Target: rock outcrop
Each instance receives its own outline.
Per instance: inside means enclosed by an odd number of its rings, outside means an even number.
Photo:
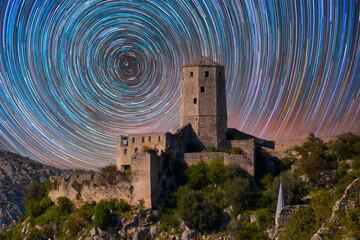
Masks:
[[[61,174],[61,170],[41,164],[41,163],[34,161],[20,155],[5,151],[0,151],[0,233],[8,226],[12,227],[16,225],[19,217],[25,213],[25,209],[22,200],[25,189],[33,182],[44,182],[51,176]]]

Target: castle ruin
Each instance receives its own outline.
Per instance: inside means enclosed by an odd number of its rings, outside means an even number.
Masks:
[[[124,170],[130,168],[135,181],[133,191],[136,199],[142,199],[147,207],[151,207],[155,204],[162,193],[161,186],[164,179],[160,179],[163,162],[167,161],[163,156],[165,152],[172,152],[172,157],[180,160],[189,166],[198,163],[201,159],[207,163],[216,157],[223,157],[225,165],[232,164],[238,164],[250,175],[254,176],[256,163],[256,144],[261,144],[263,140],[249,137],[235,129],[227,129],[227,121],[225,67],[203,56],[198,62],[182,67],[181,94],[180,125],[174,129],[172,133],[152,133],[123,135],[118,137],[117,154],[117,169]],[[233,154],[222,152],[202,152],[200,150],[212,147],[226,149],[237,148],[241,149],[241,153]],[[232,140],[230,136],[245,136],[243,140]]]

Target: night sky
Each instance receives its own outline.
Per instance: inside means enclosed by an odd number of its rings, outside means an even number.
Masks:
[[[226,66],[227,96],[229,126],[265,139],[293,139],[302,138],[313,132],[318,136],[330,136],[349,131],[360,133],[360,1],[272,0],[247,1],[233,0],[104,0],[100,1],[52,0],[0,0],[0,148],[16,152],[48,164],[65,167],[96,168],[115,162],[116,138],[119,134],[171,131],[179,122],[181,67],[206,56]]]

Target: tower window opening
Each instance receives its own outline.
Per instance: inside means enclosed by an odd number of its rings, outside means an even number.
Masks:
[[[205,90],[205,88],[203,87],[201,87],[201,92],[204,92]]]
[[[144,144],[145,141],[145,137],[142,137],[142,141]]]
[[[151,142],[151,136],[149,136],[148,139],[149,142]]]
[[[132,138],[132,143],[135,143],[135,137]]]
[[[127,154],[128,152],[128,150],[126,149],[124,149],[124,154]]]
[[[197,104],[197,98],[194,98],[194,104]]]
[[[205,77],[209,77],[209,71],[205,71]]]
[[[194,73],[192,72],[190,72],[190,77],[193,77],[194,75]]]
[[[135,148],[134,153],[138,153],[138,148]]]
[[[158,138],[159,143],[160,142],[162,141],[161,136],[158,137]]]
[[[222,77],[222,72],[220,70],[219,74],[219,77]]]

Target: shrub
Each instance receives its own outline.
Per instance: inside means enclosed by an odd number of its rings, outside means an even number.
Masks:
[[[263,188],[264,190],[265,188],[265,190],[270,188],[273,182],[274,178],[270,173],[266,174],[261,180],[262,181],[260,181]]]
[[[163,232],[168,232],[173,228],[175,229],[179,227],[180,225],[179,219],[178,218],[174,212],[168,212],[161,214],[160,222],[161,222],[160,226]]]
[[[226,179],[229,180],[233,180],[234,178],[241,177],[246,177],[247,175],[247,174],[239,165],[235,164],[232,164],[225,166]]]
[[[301,209],[294,213],[290,221],[285,229],[282,233],[280,237],[280,239],[291,239],[306,240],[311,239],[311,238],[316,230],[320,227],[321,223],[320,222],[316,222],[314,211],[311,206],[307,206],[307,207]]]
[[[117,215],[121,215],[121,214],[130,210],[130,206],[125,200],[121,199],[119,200],[115,199],[111,199],[109,203],[109,208]]]
[[[35,223],[38,224],[47,224],[57,220],[58,220],[60,214],[61,216],[61,212],[59,212],[59,209],[55,206],[52,207],[47,209],[41,216],[37,217]]]
[[[244,151],[240,148],[238,147],[234,147],[231,149],[231,153],[236,154],[242,154],[243,152]]]
[[[110,225],[111,221],[111,217],[110,210],[106,201],[102,200],[96,205],[95,209],[95,213],[94,222],[95,227],[99,227],[100,229],[104,230]]]
[[[317,191],[311,191],[311,197],[312,195],[311,201],[311,205],[315,211],[315,215],[317,220],[319,221],[323,221],[331,216],[333,203],[334,203],[334,198],[331,197],[331,193],[329,191],[323,190],[319,190]]]
[[[261,229],[255,224],[257,223],[250,223],[243,221],[234,221],[228,228],[228,235],[231,239],[252,240],[256,239],[257,240],[267,240],[270,238],[263,232],[265,231]]]
[[[67,214],[71,213],[73,206],[72,202],[66,197],[58,197],[56,201],[57,205],[57,207],[61,213]]]
[[[157,154],[157,153],[156,149],[153,149],[147,146],[144,146],[142,150],[145,154],[146,153]]]
[[[321,158],[314,154],[309,154],[311,155],[306,155],[301,158],[298,162],[297,164],[298,168],[297,170],[299,174],[303,174],[308,176],[311,182],[315,184],[318,180],[320,173],[324,171],[327,167],[327,163],[325,159]]]
[[[273,206],[276,206],[276,204],[278,196],[280,181],[280,177],[282,178],[283,187],[285,198],[286,203],[287,205],[291,205],[300,204],[301,202],[301,198],[305,196],[308,192],[306,185],[302,182],[298,176],[293,176],[289,170],[279,174],[281,175],[275,178],[270,188],[268,189],[267,194],[272,201],[273,202]]]
[[[200,160],[199,163],[193,165],[189,167],[186,171],[186,175],[188,183],[187,183],[192,189],[196,189],[196,190],[200,189],[205,186],[207,186],[209,182],[208,175],[208,167],[203,160]]]
[[[216,184],[221,184],[225,182],[226,180],[226,169],[224,163],[224,161],[222,157],[219,157],[215,158],[209,163],[208,168],[208,178],[211,183]]]
[[[266,230],[267,229],[273,224],[275,215],[271,210],[267,209],[258,209],[255,214],[257,215],[257,221],[259,226],[262,230]]]
[[[85,212],[81,211],[78,211],[68,217],[68,220],[66,225],[70,235],[73,236],[77,236],[79,232],[87,226],[89,222],[89,220]]]
[[[28,215],[35,218],[41,215],[42,214],[42,210],[39,201],[32,200],[28,200],[28,201],[25,205],[25,207],[27,215]]]
[[[310,152],[318,158],[326,159],[325,158],[326,154],[325,153],[328,149],[328,148],[318,137],[317,139],[313,133],[311,133],[307,139],[307,141],[303,143],[304,144],[300,147],[296,147],[295,150],[300,153],[303,157],[307,156],[309,152]]]
[[[31,201],[31,200],[38,201],[39,201],[47,195],[46,187],[42,184],[36,183],[38,182],[32,182],[25,192],[24,198],[24,202],[25,204]]]
[[[339,135],[333,144],[332,147],[335,153],[336,157],[344,160],[349,159],[351,159],[359,155],[360,155],[360,136],[355,135],[349,132],[345,134]]]
[[[114,185],[118,183],[119,179],[121,176],[121,171],[118,170],[116,166],[117,165],[110,165],[101,169],[98,176],[99,182],[102,185]]]
[[[201,232],[210,232],[218,227],[222,219],[222,211],[214,203],[211,199],[206,199],[200,191],[189,190],[180,197],[178,201],[178,211],[180,216],[184,221],[186,225],[193,229],[199,230]]]
[[[225,199],[234,207],[235,211],[243,210],[249,206],[253,199],[252,198],[252,192],[249,180],[245,178],[239,177],[234,178],[234,179],[227,182],[224,188]]]
[[[82,184],[81,184],[76,181],[74,181],[71,186],[76,190],[79,195],[80,193],[82,188]]]

